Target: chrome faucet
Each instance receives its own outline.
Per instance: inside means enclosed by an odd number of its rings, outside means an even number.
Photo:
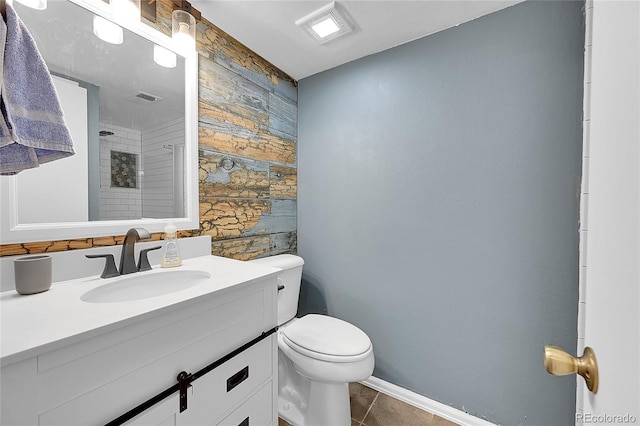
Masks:
[[[143,228],[132,228],[127,231],[121,252],[119,273],[121,275],[138,272],[134,254],[135,243],[140,240],[146,240],[151,238],[150,232]]]

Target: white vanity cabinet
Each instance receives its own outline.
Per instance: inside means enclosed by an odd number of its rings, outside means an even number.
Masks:
[[[123,424],[148,425],[277,425],[277,350],[276,333],[272,332],[276,326],[276,277],[268,274],[263,277],[217,290],[129,319],[122,324],[115,324],[92,331],[86,336],[71,343],[65,342],[49,345],[47,350],[14,362],[4,360],[1,373],[1,402],[0,425],[105,425],[160,393],[178,384],[177,377],[181,371],[193,374],[251,342],[256,342],[193,381],[187,391],[187,409],[180,414],[179,393],[175,392]],[[101,315],[101,310],[114,308],[114,304],[96,304],[94,315]],[[80,317],[76,319],[80,323],[85,319]],[[60,315],[71,314],[61,311]]]

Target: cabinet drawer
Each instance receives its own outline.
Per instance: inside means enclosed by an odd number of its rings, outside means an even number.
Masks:
[[[272,335],[253,346],[192,383],[192,393],[188,400],[188,409],[179,415],[177,425],[192,425],[196,426],[213,425],[222,417],[227,415],[231,409],[237,407],[259,388],[266,383],[271,383],[273,372],[273,346],[275,342],[275,335]]]
[[[218,426],[266,426],[271,424],[274,420],[272,393],[272,384],[270,382],[265,385],[247,401],[217,425]]]

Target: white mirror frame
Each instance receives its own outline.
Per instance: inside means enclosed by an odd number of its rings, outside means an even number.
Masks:
[[[117,23],[124,28],[152,42],[168,49],[185,58],[185,188],[186,194],[185,217],[168,219],[145,219],[49,223],[18,224],[17,203],[17,180],[15,176],[0,176],[0,244],[5,244],[68,240],[97,237],[124,235],[131,227],[143,227],[152,233],[163,232],[167,222],[171,219],[179,230],[194,229],[199,228],[198,151],[198,56],[196,51],[186,52],[175,48],[170,37],[143,23],[133,26],[129,24]],[[112,20],[105,2],[98,0],[91,2],[87,0],[67,0],[107,19]]]

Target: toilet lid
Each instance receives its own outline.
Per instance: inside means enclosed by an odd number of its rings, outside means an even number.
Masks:
[[[322,315],[310,314],[301,318],[284,328],[283,333],[288,345],[293,349],[310,356],[315,354],[336,357],[352,357],[364,354],[371,348],[371,342],[368,336],[357,327],[347,322],[335,318]]]

